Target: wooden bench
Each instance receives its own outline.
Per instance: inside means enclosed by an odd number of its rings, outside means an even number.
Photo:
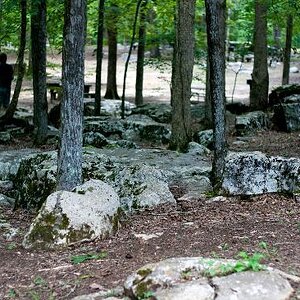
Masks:
[[[57,100],[59,100],[59,95],[62,91],[62,86],[60,82],[47,82],[47,89],[49,90],[50,94],[50,101]],[[84,87],[84,97],[89,98],[91,98],[96,94],[90,93],[91,84],[85,84]]]

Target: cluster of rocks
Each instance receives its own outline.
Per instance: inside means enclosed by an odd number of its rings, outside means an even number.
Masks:
[[[98,292],[87,295],[77,296],[71,300],[85,300],[108,299],[112,300],[123,299],[158,299],[165,300],[169,299],[176,300],[211,300],[215,299],[220,300],[232,299],[241,300],[255,300],[259,299],[272,300],[286,300],[293,299],[295,292],[290,282],[296,283],[300,283],[300,278],[286,274],[276,269],[269,268],[262,266],[260,271],[255,272],[247,267],[247,261],[241,261],[218,259],[214,259],[199,257],[186,257],[182,258],[173,258],[163,261],[146,265],[139,269],[133,274],[128,277],[123,286],[109,290],[102,290]],[[234,271],[236,264],[245,265],[245,270],[241,272]]]

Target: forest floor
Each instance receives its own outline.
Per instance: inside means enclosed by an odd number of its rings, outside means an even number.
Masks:
[[[92,293],[105,288],[111,288],[122,284],[130,273],[147,263],[156,262],[169,257],[194,256],[234,258],[242,251],[252,254],[258,251],[264,255],[264,263],[300,277],[300,201],[294,196],[269,194],[244,199],[237,197],[227,198],[217,202],[211,202],[202,196],[192,202],[178,200],[176,205],[165,205],[151,209],[141,210],[122,218],[117,234],[103,240],[85,243],[70,247],[63,251],[35,251],[23,249],[21,245],[22,240],[29,227],[34,215],[24,211],[0,208],[0,219],[5,220],[18,230],[17,234],[9,241],[5,239],[0,228],[0,299],[70,299],[77,295]],[[235,136],[229,136],[229,147],[233,150],[258,150],[273,155],[300,157],[300,148],[299,133],[282,133],[274,131],[263,131],[250,138],[246,146],[238,146],[233,143]],[[160,80],[161,73],[153,70],[146,77],[145,101],[169,101],[169,89],[167,80]],[[234,101],[247,101],[249,89],[245,82],[251,74],[239,74]],[[29,137],[1,147],[0,150],[5,151],[9,149],[33,146]],[[30,83],[27,82],[20,98],[20,104],[30,107],[32,103]],[[270,73],[271,85],[280,85],[280,65]],[[94,259],[75,264],[74,260],[88,254],[104,255],[103,259]],[[129,98],[134,96],[134,73],[130,72],[128,92]],[[234,72],[228,72],[232,76],[227,81],[227,94],[231,95]],[[182,188],[174,185],[171,189],[177,200],[182,194]],[[292,75],[292,82],[300,82],[300,73]],[[88,73],[93,81],[91,68]],[[156,75],[155,83],[151,78]],[[251,69],[250,63],[247,68]]]

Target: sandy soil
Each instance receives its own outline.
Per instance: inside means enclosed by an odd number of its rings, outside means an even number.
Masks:
[[[227,101],[231,103],[233,95],[233,101],[240,101],[245,103],[249,103],[249,86],[246,82],[251,78],[253,63],[243,63],[241,68],[236,77],[236,74],[240,67],[240,63],[228,62],[226,72],[226,91]],[[154,101],[157,102],[170,102],[170,91],[171,69],[168,67],[166,71],[162,72],[149,66],[145,66],[144,83],[144,99],[145,103]],[[96,57],[93,52],[95,48],[90,46],[86,50],[85,75],[85,83],[92,84],[91,91],[94,91],[96,76],[95,72],[96,68]],[[132,57],[132,61],[129,65],[129,69],[127,74],[126,87],[126,100],[134,102],[135,88],[136,65],[135,61],[137,53],[133,52]],[[205,73],[199,66],[195,66],[194,73],[200,75],[201,81],[195,79],[192,83],[192,89],[193,95],[192,100],[197,101],[204,101],[205,77]],[[61,55],[56,54],[54,51],[49,51],[48,58],[49,65],[47,71],[49,80],[57,79],[61,78]],[[25,79],[19,101],[21,106],[32,106],[33,97],[32,90],[32,84],[30,80]],[[119,49],[117,72],[117,82],[119,95],[121,96],[123,83],[124,69],[126,54],[123,49]],[[269,84],[270,91],[281,84],[282,64],[279,63],[274,67],[269,67],[270,86]],[[107,73],[107,49],[104,49],[103,71],[102,79],[103,83],[102,90],[102,96],[105,93]],[[290,73],[290,83],[300,83],[300,73]],[[291,62],[291,67],[295,66],[300,70],[300,58],[298,61]],[[13,62],[14,57],[10,57],[10,62]],[[234,90],[234,86],[235,76],[236,78],[236,85]]]

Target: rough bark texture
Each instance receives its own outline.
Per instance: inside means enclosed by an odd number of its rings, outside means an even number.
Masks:
[[[8,108],[5,113],[0,119],[0,125],[6,124],[11,122],[14,114],[16,110],[21,89],[24,75],[25,72],[24,57],[26,45],[26,41],[27,19],[26,17],[27,13],[27,0],[20,0],[21,23],[20,26],[20,43],[18,52],[17,63],[17,67],[18,71],[16,83],[12,99]]]
[[[206,78],[205,95],[205,121],[207,128],[212,128],[213,126],[213,125],[212,106],[210,90],[210,72],[209,55],[207,54],[208,56],[207,59]],[[207,53],[209,52],[209,47],[207,50]]]
[[[261,110],[266,108],[268,104],[268,93],[269,83],[268,66],[267,35],[267,16],[268,6],[266,1],[262,0],[255,0],[255,19],[254,42],[254,61],[252,77],[252,83],[250,91],[250,105],[253,110]]]
[[[106,92],[104,98],[107,99],[120,99],[117,90],[116,74],[117,70],[117,25],[118,13],[118,9],[116,5],[111,5],[106,16],[107,20],[106,26],[107,24],[108,46],[108,64],[107,79],[107,83]]]
[[[212,183],[215,191],[218,191],[221,187],[223,179],[226,152],[225,121],[225,41],[226,33],[225,22],[226,0],[205,0],[206,9],[208,45],[209,49],[209,70],[210,76],[209,80],[210,84],[210,96],[212,104],[213,123],[214,141],[214,155],[212,167]]]
[[[103,38],[104,16],[104,12],[105,0],[99,0],[98,19],[98,25],[97,46],[97,59],[96,76],[95,97],[95,109],[94,113],[96,116],[100,116],[101,106],[101,96],[102,74],[102,70],[103,48]]]
[[[43,144],[47,138],[48,122],[48,106],[47,99],[46,76],[46,39],[47,41],[46,32],[46,0],[40,0],[36,1],[32,1],[31,26],[31,38],[32,44],[31,44],[33,80],[34,104],[34,115],[35,137],[35,143],[39,145]]]
[[[139,106],[143,104],[143,89],[144,67],[145,46],[146,36],[146,6],[148,1],[144,0],[141,7],[139,28],[138,41],[137,62],[136,75],[135,98],[135,103],[138,107]]]
[[[289,84],[289,77],[290,65],[291,49],[292,45],[293,25],[293,17],[292,15],[288,15],[287,20],[286,35],[286,39],[284,52],[283,63],[283,70],[282,83],[283,85],[288,84]]]
[[[84,47],[85,37],[86,15],[86,0],[65,0],[65,14],[63,52],[62,57],[63,61],[62,72],[62,80],[63,90],[62,95],[60,140],[58,160],[58,190],[71,190],[82,182],[82,150],[83,110],[84,82]]]
[[[191,93],[191,85],[193,73],[194,57],[194,47],[195,41],[194,34],[195,0],[177,0],[176,32],[172,70],[171,98],[172,110],[172,131],[170,143],[170,148],[179,151],[185,151],[192,138],[191,123],[190,101]]]

